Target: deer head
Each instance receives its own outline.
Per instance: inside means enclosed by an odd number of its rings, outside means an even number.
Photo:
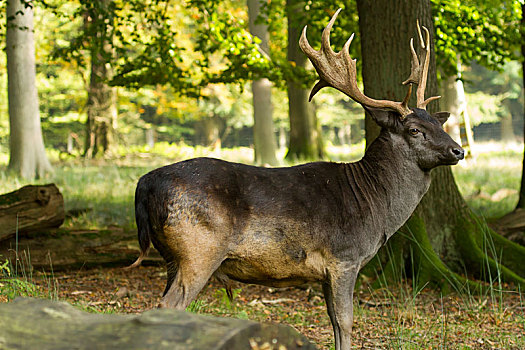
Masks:
[[[344,45],[342,50],[337,53],[332,50],[330,44],[330,31],[341,9],[338,9],[322,33],[321,48],[318,52],[308,44],[305,25],[299,43],[302,50],[310,60],[318,73],[320,79],[313,88],[310,95],[310,101],[320,89],[329,86],[342,92],[363,106],[377,123],[393,137],[402,141],[411,151],[421,169],[428,170],[440,165],[452,165],[464,158],[464,150],[444,132],[442,126],[448,118],[449,112],[441,112],[430,115],[426,110],[426,104],[441,97],[435,96],[425,99],[425,93],[430,57],[430,35],[428,29],[417,24],[421,50],[419,56],[415,53],[413,39],[409,42],[412,55],[410,77],[402,83],[408,86],[408,91],[403,101],[377,100],[364,95],[357,86],[356,60],[350,57],[349,48],[353,38],[353,34]],[[417,103],[417,108],[409,108],[408,103],[411,95],[413,83],[417,85],[416,99]],[[421,27],[426,35],[424,41]]]

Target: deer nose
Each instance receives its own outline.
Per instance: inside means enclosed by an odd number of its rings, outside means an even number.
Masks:
[[[465,153],[463,149],[461,148],[452,148],[451,151],[458,160],[460,160],[464,159],[464,153]]]

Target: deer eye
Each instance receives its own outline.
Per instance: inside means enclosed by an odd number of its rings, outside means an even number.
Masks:
[[[409,133],[414,136],[418,134],[419,132],[420,134],[420,130],[416,128],[411,128],[410,130],[409,128]]]

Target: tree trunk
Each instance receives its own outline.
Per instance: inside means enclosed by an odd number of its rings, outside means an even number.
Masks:
[[[460,93],[458,91],[457,76],[455,75],[443,79],[440,94],[442,97],[440,104],[444,110],[450,112],[450,116],[445,126],[445,129],[450,136],[459,144],[461,144],[460,132],[461,104],[462,101],[459,100]]]
[[[272,113],[271,88],[272,84],[268,79],[264,78],[252,82],[253,107],[254,111],[254,124],[253,128],[254,140],[254,160],[255,164],[266,165],[277,165],[278,163],[275,155],[277,146],[275,137]],[[263,24],[256,24],[256,21],[260,14],[261,0],[248,0],[249,22],[249,26],[251,34],[261,39],[260,48],[265,54],[269,54],[269,45],[268,47],[269,35],[267,25]]]
[[[522,164],[522,170],[521,183],[519,195],[519,198],[516,209],[517,208],[525,209],[525,142],[524,143],[524,156]],[[522,77],[525,90],[525,31],[521,31],[521,43]],[[521,7],[522,12],[521,23],[521,27],[525,29],[525,2]],[[525,122],[523,131],[524,141],[525,141]],[[525,103],[524,105],[524,116],[525,114]]]
[[[107,12],[98,12],[96,8],[88,12],[85,16],[85,25],[88,36],[92,38],[91,47],[91,63],[90,82],[88,90],[87,113],[86,129],[85,158],[91,158],[100,154],[105,155],[109,154],[114,143],[114,136],[116,125],[117,116],[116,97],[116,88],[108,86],[107,82],[112,78],[112,72],[110,60],[111,54],[108,29],[106,22]],[[108,5],[111,0],[106,0],[99,2],[102,10],[108,9]]]
[[[384,276],[390,278],[395,271],[405,271],[412,261],[413,278],[422,286],[429,282],[444,288],[458,288],[479,286],[453,272],[450,268],[467,273],[475,277],[489,279],[499,275],[504,280],[525,286],[525,266],[518,261],[525,258],[525,248],[515,244],[494,233],[479,219],[473,214],[460,194],[452,174],[450,167],[440,167],[432,171],[432,185],[409,221],[383,250],[383,257],[387,256],[386,252],[390,252],[387,264],[384,268]],[[410,0],[399,1],[381,0],[372,1],[358,0],[358,5],[363,62],[363,77],[366,95],[376,98],[402,100],[407,89],[400,83],[408,77],[410,70],[410,53],[409,44],[411,36],[417,38],[416,20],[429,29],[432,43],[433,29],[430,1]],[[437,84],[434,52],[432,48],[426,96],[437,96]],[[437,110],[437,103],[433,102],[428,107],[432,113]],[[375,133],[373,127],[371,132],[367,132],[367,143],[371,142],[371,138]]]
[[[286,157],[288,159],[317,159],[323,157],[323,148],[320,130],[313,105],[308,102],[309,90],[302,88],[298,82],[287,80],[289,108],[290,130],[289,148]],[[306,18],[304,14],[305,1],[301,0],[287,0],[286,5],[288,24],[288,44],[287,53],[288,61],[294,62],[295,66],[305,68],[307,63],[307,59],[300,49],[298,43],[301,31],[306,22]]]
[[[151,310],[139,315],[95,314],[83,311],[67,303],[41,299],[19,298],[12,302],[0,304],[0,328],[2,332],[2,349],[157,349],[190,350],[208,349],[212,350],[261,349],[298,349],[311,350],[317,348],[302,335],[289,326],[259,323],[247,320],[200,315],[177,310]]]
[[[515,137],[513,128],[513,124],[512,115],[509,108],[507,112],[502,116],[500,121],[501,131],[501,140],[504,142],[511,142],[515,141]]]
[[[22,234],[30,232],[39,231],[59,227],[63,222],[65,217],[64,210],[64,203],[62,195],[54,184],[35,186],[29,185],[7,194],[0,195],[0,241],[12,237],[17,233]]]
[[[219,116],[216,115],[212,116],[207,116],[202,118],[196,122],[195,127],[195,132],[194,134],[195,138],[195,142],[204,146],[214,148],[218,145],[221,145],[221,130],[223,122]]]
[[[7,17],[6,44],[8,79],[8,95],[10,130],[10,152],[9,169],[25,178],[43,177],[45,173],[52,171],[51,165],[46,155],[42,134],[40,122],[38,94],[36,84],[35,53],[33,27],[33,5],[31,1],[27,2],[19,0],[8,0],[6,11]]]

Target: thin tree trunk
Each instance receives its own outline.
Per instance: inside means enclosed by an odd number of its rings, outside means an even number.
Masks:
[[[106,19],[107,13],[100,13],[94,10],[85,15],[85,25],[88,32],[93,40],[91,44],[91,64],[90,83],[88,91],[85,151],[84,156],[89,159],[99,154],[109,154],[114,143],[114,136],[117,116],[116,99],[116,88],[110,86],[106,83],[112,78],[112,71],[110,63],[108,60],[110,56],[110,45],[107,30]],[[107,9],[108,5],[111,0],[105,0],[101,2],[103,8]]]
[[[52,171],[51,165],[46,155],[42,134],[40,120],[38,95],[36,84],[35,51],[33,29],[33,10],[31,1],[26,3],[20,0],[8,0],[7,5],[7,24],[6,43],[8,78],[8,95],[10,130],[10,154],[9,169],[25,178],[43,177],[45,173]]]
[[[453,272],[448,267],[456,268],[463,273],[466,267],[468,273],[480,278],[487,277],[482,274],[488,271],[494,276],[500,275],[505,280],[521,284],[525,283],[525,268],[517,262],[525,256],[525,248],[508,241],[493,232],[471,212],[460,193],[453,177],[450,167],[440,167],[432,171],[432,184],[409,222],[392,239],[384,250],[391,252],[384,270],[386,275],[395,271],[406,271],[406,267],[412,263],[409,257],[413,253],[413,277],[422,285],[430,282],[445,288],[452,286],[453,288],[473,287],[473,283]],[[357,0],[363,59],[363,77],[366,95],[376,98],[402,100],[407,89],[400,83],[408,77],[410,70],[410,38],[417,36],[416,25],[417,18],[434,35],[430,1],[410,0],[399,1],[381,0],[371,1]],[[432,46],[429,75],[426,92],[426,97],[437,95],[437,84],[434,51]],[[487,249],[487,241],[492,242],[495,253],[491,254]],[[436,111],[438,103],[432,102],[428,107],[430,112]],[[367,132],[367,143],[371,142],[372,132]],[[443,264],[441,257],[447,264]]]
[[[308,102],[309,90],[301,87],[299,83],[289,80],[287,83],[288,90],[290,129],[290,134],[289,147],[286,159],[316,159],[323,156],[323,150],[320,130],[313,105]],[[287,53],[288,61],[294,62],[297,67],[306,67],[307,59],[300,49],[298,43],[301,31],[305,23],[304,8],[305,5],[303,0],[287,0],[286,4],[288,21],[288,46]]]
[[[457,80],[457,76],[456,75],[445,78],[442,82],[442,86],[441,93],[442,98],[440,103],[446,111],[450,112],[450,116],[446,124],[446,130],[449,135],[459,144],[461,144],[460,129],[461,100],[459,100],[459,96]]]
[[[504,142],[510,142],[515,141],[515,137],[513,127],[512,115],[510,112],[510,107],[509,110],[506,114],[502,116],[500,123],[501,129],[501,140]]]
[[[525,144],[524,146],[524,156],[522,164],[522,170],[521,183],[517,208],[525,209]],[[522,77],[524,85],[523,85],[525,90],[525,32],[522,31],[521,34],[522,38],[521,43]],[[522,12],[521,23],[521,27],[525,29],[525,2],[521,7]],[[523,129],[524,140],[525,142],[525,123],[524,125],[524,131]],[[524,105],[524,116],[525,114],[525,103]]]
[[[252,82],[253,107],[254,111],[254,124],[253,128],[254,138],[254,163],[263,165],[265,164],[274,165],[278,164],[275,154],[277,149],[274,128],[272,112],[271,89],[272,84],[268,79],[264,78]],[[261,40],[260,49],[267,54],[269,53],[269,45],[268,47],[269,35],[267,25],[263,24],[256,24],[256,21],[260,14],[261,0],[248,0],[249,22],[250,32]]]

